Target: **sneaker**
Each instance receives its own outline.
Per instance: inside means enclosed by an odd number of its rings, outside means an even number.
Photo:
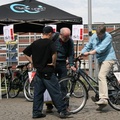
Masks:
[[[67,112],[60,112],[60,116],[59,114],[60,118],[67,118],[70,114],[71,116],[71,112],[65,111]]]
[[[33,119],[37,118],[41,118],[46,117],[46,115],[42,113],[40,114],[33,115],[32,119],[33,117]]]
[[[102,111],[105,106],[106,108],[107,104],[103,104],[99,105],[99,107],[95,110],[98,111]]]
[[[108,100],[106,99],[100,99],[99,101],[95,102],[96,104],[101,105],[102,104],[103,105],[107,105],[108,104]]]

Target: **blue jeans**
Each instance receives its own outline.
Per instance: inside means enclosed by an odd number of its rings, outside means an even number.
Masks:
[[[44,93],[46,89],[47,89],[52,99],[53,103],[57,109],[58,111],[59,112],[64,111],[66,110],[66,106],[63,100],[62,99],[62,95],[60,91],[60,87],[57,79],[54,73],[52,74],[54,75],[52,75],[50,80],[45,79],[40,77],[39,73],[37,72],[34,78],[34,92],[33,107],[33,115],[36,114],[41,113],[43,109],[44,99],[43,101],[44,97]]]
[[[56,63],[56,66],[55,73],[60,81],[61,77],[62,78],[67,76],[67,73],[66,62],[60,62]],[[63,99],[66,95],[67,93],[67,81],[63,82],[65,83],[62,82],[60,87],[61,89]]]
[[[59,79],[67,76],[67,73],[66,62],[57,62],[56,64],[55,73],[58,78]],[[62,98],[64,98],[66,96],[67,92],[67,81],[63,83],[62,81],[62,85],[61,83],[60,87],[62,94]],[[46,103],[48,109],[52,109],[53,107],[51,103]],[[70,103],[66,103],[68,104]],[[67,105],[67,106],[68,106],[69,105]]]

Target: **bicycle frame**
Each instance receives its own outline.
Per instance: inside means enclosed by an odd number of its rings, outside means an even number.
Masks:
[[[94,79],[91,77],[85,72],[81,69],[79,67],[78,72],[79,79],[81,75],[82,77],[92,89],[94,92],[98,94],[98,90],[92,85],[90,81],[94,82],[96,86],[97,85],[98,87],[98,82]]]
[[[86,73],[85,71],[80,68],[81,66],[81,60],[83,59],[76,58],[75,61],[76,63],[78,61],[79,62],[78,69],[76,72],[78,76],[76,77],[81,80],[80,77],[81,77],[81,75],[84,80],[84,81],[88,82],[87,83],[90,87],[90,89],[91,87],[93,91],[97,94],[98,94],[98,89],[94,86],[92,85],[91,80],[94,84],[95,83],[96,86],[98,86],[98,81],[93,78]],[[88,91],[89,91],[89,90],[88,89]]]

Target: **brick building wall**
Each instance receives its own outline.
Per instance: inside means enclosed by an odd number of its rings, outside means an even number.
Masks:
[[[22,52],[24,48],[25,48],[31,43],[35,40],[40,38],[41,36],[41,34],[39,33],[16,33],[17,35],[17,43],[16,41],[17,47],[15,49],[17,50],[13,53],[16,54],[17,52],[16,61],[12,61],[14,62],[10,61],[10,62],[6,60],[8,59],[5,58],[8,58],[8,54],[10,54],[10,50],[8,53],[7,48],[8,50],[6,43],[5,44],[4,39],[3,35],[0,35],[0,62],[7,64],[9,63],[7,62],[9,62],[10,65],[15,64],[13,65],[17,64],[15,65],[20,64],[22,64],[26,62],[27,62],[27,61]],[[75,54],[77,56],[79,54],[81,50],[87,42],[89,38],[88,31],[88,25],[86,24],[84,24],[84,28],[83,41],[74,41],[75,48],[74,46]],[[106,24],[107,31],[110,32],[111,32],[116,29],[120,28],[120,24],[119,23],[117,24]],[[83,61],[83,67],[85,62],[86,64],[87,69],[89,65],[88,61],[88,58],[86,57],[85,59],[87,60]],[[98,24],[93,24],[92,26],[93,30],[95,29]]]

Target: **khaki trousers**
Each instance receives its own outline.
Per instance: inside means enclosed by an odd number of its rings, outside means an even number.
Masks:
[[[99,65],[99,69],[100,67],[98,76],[99,90],[99,96],[100,100],[102,98],[108,99],[108,89],[106,75],[108,74],[112,67],[115,62],[116,61],[110,60],[112,61],[104,61],[100,64]]]

